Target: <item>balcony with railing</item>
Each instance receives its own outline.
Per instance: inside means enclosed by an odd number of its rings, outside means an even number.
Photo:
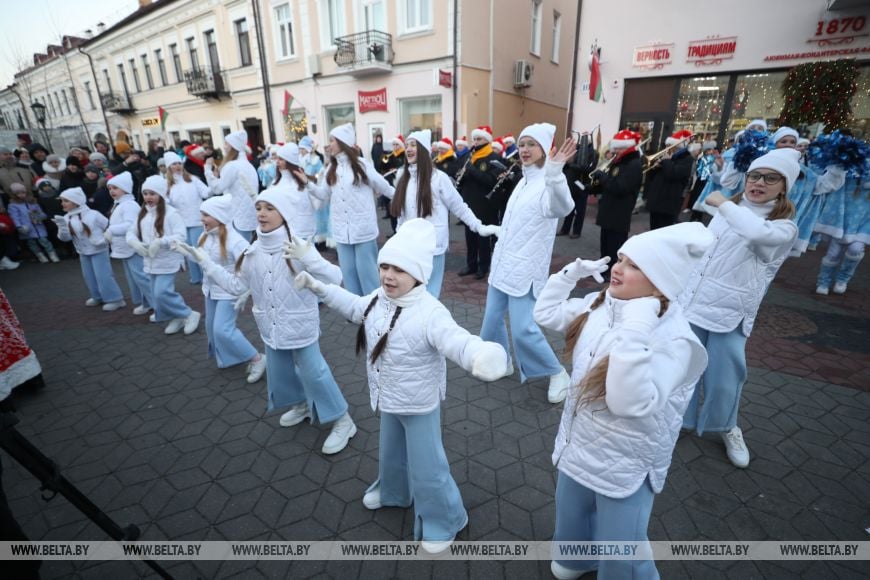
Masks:
[[[391,72],[393,59],[392,38],[390,34],[375,30],[369,30],[362,32],[335,38],[336,51],[334,59],[340,70],[356,76],[364,76]]]
[[[101,101],[103,109],[112,112],[122,114],[130,114],[135,112],[135,108],[133,106],[129,95],[111,92],[100,95]]]
[[[207,99],[210,98],[219,98],[223,95],[228,94],[223,73],[215,70],[199,68],[195,68],[185,72],[184,76],[188,93],[192,95]]]

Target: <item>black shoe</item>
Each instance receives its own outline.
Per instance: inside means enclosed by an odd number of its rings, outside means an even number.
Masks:
[[[568,232],[563,231],[559,231],[556,235],[557,237],[561,236],[565,236],[568,235]]]
[[[466,267],[467,268],[464,268],[458,272],[458,276],[464,277],[476,273],[476,269],[474,269]]]
[[[577,239],[581,237],[581,235],[579,234],[570,234],[569,238],[572,239]]]
[[[488,270],[486,271],[482,270],[478,270],[476,274],[475,275],[475,279],[480,280],[484,279],[488,274]]]

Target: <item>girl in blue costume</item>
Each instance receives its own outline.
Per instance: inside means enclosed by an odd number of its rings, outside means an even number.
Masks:
[[[836,294],[844,294],[848,285],[864,255],[865,246],[870,242],[870,176],[865,176],[861,179],[854,177],[847,178],[844,185],[829,195],[814,230],[830,238],[828,250],[822,261],[817,282],[816,294],[827,295],[831,290]]]

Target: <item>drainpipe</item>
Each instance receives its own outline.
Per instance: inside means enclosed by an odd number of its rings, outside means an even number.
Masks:
[[[458,16],[459,0],[454,0],[453,21],[453,69],[452,98],[453,98],[452,109],[453,120],[452,125],[452,133],[454,142],[458,136],[458,116],[457,112],[458,106],[458,38],[459,31],[458,26]]]
[[[575,96],[578,72],[579,50],[581,17],[582,9],[582,0],[577,0],[577,12],[575,28],[575,35],[573,53],[573,61],[571,83],[567,117],[566,138],[571,135],[573,123]]]
[[[257,42],[260,61],[261,72],[263,80],[263,86],[265,101],[269,138],[270,143],[276,143],[276,136],[273,119],[269,80],[267,66],[259,8],[259,0],[252,0],[253,12],[253,16],[257,33]]]

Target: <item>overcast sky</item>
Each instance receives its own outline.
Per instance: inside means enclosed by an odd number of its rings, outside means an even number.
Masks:
[[[7,0],[4,3],[4,14],[0,22],[0,88],[6,87],[13,82],[18,56],[22,56],[32,64],[32,55],[37,52],[45,52],[47,44],[58,44],[62,35],[79,35],[89,28],[95,31],[97,23],[101,21],[109,25],[116,22],[136,9],[138,5],[138,0],[26,0],[19,2],[11,2]]]

